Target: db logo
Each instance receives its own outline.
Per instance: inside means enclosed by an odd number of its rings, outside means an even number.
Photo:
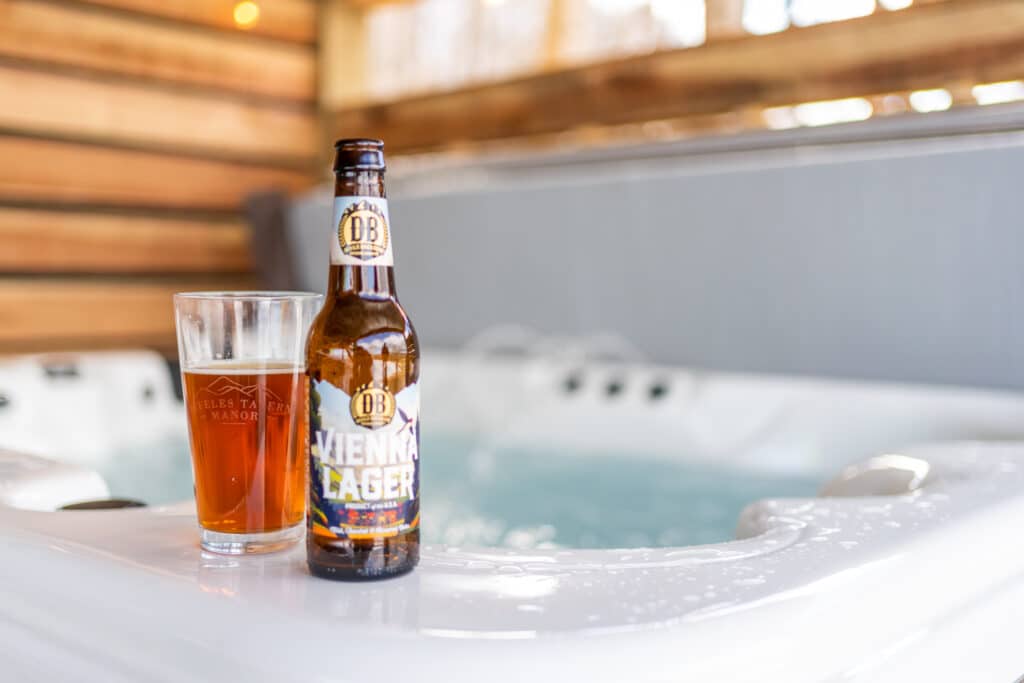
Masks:
[[[375,204],[365,200],[350,204],[342,213],[338,227],[338,236],[342,253],[363,260],[367,260],[380,256],[386,252],[389,240],[387,220],[381,208]]]
[[[352,397],[350,404],[350,412],[355,423],[360,426],[372,429],[388,425],[393,419],[396,408],[394,396],[384,388],[373,387],[368,384],[360,387]]]

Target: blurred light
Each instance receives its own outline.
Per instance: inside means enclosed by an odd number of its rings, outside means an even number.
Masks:
[[[781,130],[795,128],[800,125],[795,116],[792,107],[788,106],[775,107],[767,108],[762,111],[762,117],[767,127],[774,130]]]
[[[626,14],[648,5],[648,0],[589,0],[589,4],[593,7],[606,14]]]
[[[651,0],[650,6],[652,15],[665,29],[676,45],[687,46],[699,45],[705,41],[706,22],[705,9],[705,2],[701,0]]]
[[[744,5],[742,17],[743,28],[749,33],[756,35],[761,35],[783,31],[789,27],[789,15],[787,9],[787,0],[747,0]]]
[[[505,0],[482,0],[483,4],[489,7],[498,7],[505,4]]]
[[[910,105],[915,111],[923,113],[948,110],[952,105],[953,99],[951,93],[947,90],[943,88],[922,90],[912,92],[909,96]]]
[[[793,109],[796,120],[803,126],[821,126],[849,122],[862,121],[871,117],[873,113],[872,104],[865,98],[848,98],[847,99],[813,102],[796,105]]]
[[[911,6],[914,0],[879,0],[880,5],[887,10],[900,10],[905,9]]]
[[[901,95],[890,94],[883,97],[880,104],[882,113],[887,114],[894,114],[907,112],[909,108],[907,100]]]
[[[793,23],[798,26],[805,26],[822,23],[838,21],[870,15],[876,10],[876,0],[791,0],[789,12]]]
[[[1024,82],[1018,80],[975,85],[972,89],[972,94],[980,106],[1024,100]]]
[[[244,0],[236,4],[233,10],[233,16],[235,24],[241,28],[247,29],[252,27],[258,22],[260,15],[260,7],[254,2],[250,0]]]

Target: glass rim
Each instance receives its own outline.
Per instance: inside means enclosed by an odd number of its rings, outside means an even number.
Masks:
[[[219,291],[212,290],[206,291],[177,292],[173,296],[175,300],[237,301],[250,301],[254,302],[269,301],[289,301],[321,299],[324,295],[320,293],[296,291],[254,290],[250,291],[242,290],[227,290]]]

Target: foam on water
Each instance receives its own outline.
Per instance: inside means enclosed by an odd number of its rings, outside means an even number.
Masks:
[[[422,443],[423,463],[421,467],[423,540],[428,543],[536,548],[601,548],[666,547],[718,542],[733,539],[738,515],[745,505],[761,498],[813,496],[820,483],[815,476],[782,476],[711,465],[681,457],[677,460],[653,457],[643,453],[599,454],[532,448],[485,447],[465,436],[426,434]],[[120,453],[100,469],[114,496],[137,498],[156,505],[192,497],[192,484],[189,457],[185,441],[173,440],[152,445],[143,452]]]

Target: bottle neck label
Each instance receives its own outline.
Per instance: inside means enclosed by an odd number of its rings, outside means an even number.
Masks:
[[[331,265],[372,266],[393,266],[393,258],[387,200],[379,197],[351,196],[335,197],[331,242]]]

